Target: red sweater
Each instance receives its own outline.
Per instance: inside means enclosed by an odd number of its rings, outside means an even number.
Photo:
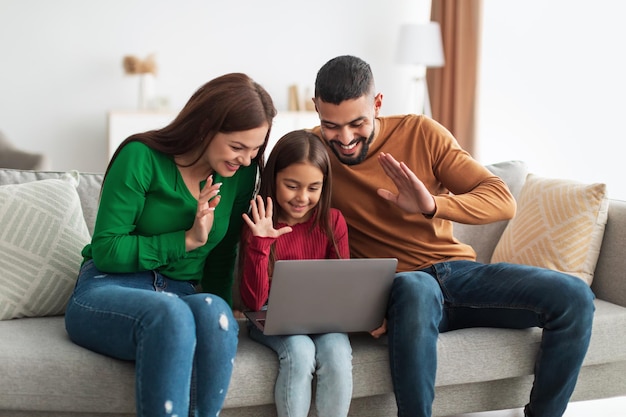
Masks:
[[[246,250],[244,254],[243,273],[240,290],[242,300],[246,307],[255,311],[259,310],[268,300],[271,279],[268,272],[269,258],[271,245],[275,242],[275,260],[317,259],[338,258],[349,258],[348,235],[346,221],[339,210],[331,209],[331,224],[339,252],[338,256],[332,243],[320,227],[310,230],[315,217],[313,215],[307,222],[292,225],[292,232],[285,234],[278,238],[258,237],[252,235],[248,226],[244,224],[243,238],[246,243]],[[277,229],[287,224],[278,223]]]

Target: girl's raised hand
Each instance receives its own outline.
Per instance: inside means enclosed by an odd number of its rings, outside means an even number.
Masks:
[[[219,190],[222,183],[213,184],[213,179],[212,175],[207,178],[205,185],[200,192],[198,199],[197,211],[192,228],[186,231],[185,238],[186,250],[191,251],[205,244],[208,240],[209,233],[212,227],[214,219],[214,211],[220,201]]]
[[[251,200],[251,208],[250,212],[251,218],[245,213],[242,215],[244,220],[249,226],[253,236],[262,237],[267,237],[276,238],[284,234],[292,231],[292,228],[288,226],[283,227],[277,230],[274,227],[272,218],[273,214],[273,205],[271,197],[267,197],[267,205],[265,205],[261,196],[257,195],[256,199]]]

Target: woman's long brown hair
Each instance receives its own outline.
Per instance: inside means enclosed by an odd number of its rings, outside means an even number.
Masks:
[[[193,94],[180,112],[170,124],[162,128],[132,135],[122,142],[113,155],[105,173],[105,178],[111,165],[123,147],[130,142],[136,141],[144,143],[151,148],[173,157],[193,153],[199,156],[188,165],[191,166],[201,157],[217,133],[225,133],[250,130],[267,123],[269,127],[264,143],[253,161],[257,163],[262,173],[264,151],[269,138],[273,119],[277,113],[270,95],[264,88],[243,73],[230,73],[216,78],[206,83]]]

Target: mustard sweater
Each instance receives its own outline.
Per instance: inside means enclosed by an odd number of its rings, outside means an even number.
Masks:
[[[372,144],[365,160],[358,165],[345,165],[338,160],[330,148],[333,174],[333,206],[342,211],[349,227],[351,258],[398,257],[398,271],[410,271],[424,268],[438,262],[449,260],[475,260],[475,252],[471,247],[453,238],[453,221],[468,224],[482,224],[509,219],[515,214],[515,201],[504,182],[475,160],[461,148],[450,132],[433,120],[420,115],[377,117],[380,129]],[[410,168],[434,196],[437,208],[432,218],[419,214],[410,214],[377,195],[377,188],[384,188],[396,193],[397,189],[378,164],[377,157],[382,152],[389,153]],[[319,125],[312,131],[321,137]]]

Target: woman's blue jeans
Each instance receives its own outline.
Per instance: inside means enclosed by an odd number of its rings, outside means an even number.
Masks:
[[[275,400],[278,417],[307,417],[311,403],[313,374],[317,376],[315,403],[317,415],[327,417],[344,417],[348,415],[352,394],[352,350],[348,336],[344,333],[313,334],[309,335],[265,336],[256,326],[248,322],[250,337],[274,350],[278,354],[279,364],[278,376],[275,385]]]
[[[484,264],[468,261],[441,262],[422,271],[398,273],[394,281],[388,311],[388,333],[391,373],[400,417],[431,417],[437,362],[437,341],[439,333],[469,327],[494,327],[519,329],[533,327],[543,327],[543,334],[535,366],[535,379],[524,414],[530,417],[560,417],[564,412],[575,385],[590,340],[594,310],[592,290],[581,279],[548,269],[504,263]]]
[[[123,360],[135,361],[136,385],[136,411],[138,417],[179,417],[216,417],[222,407],[231,378],[238,338],[238,325],[228,304],[218,296],[196,292],[192,283],[170,279],[154,271],[125,274],[108,274],[98,271],[91,260],[82,266],[73,294],[66,309],[65,322],[70,339],[79,345],[99,353]]]

